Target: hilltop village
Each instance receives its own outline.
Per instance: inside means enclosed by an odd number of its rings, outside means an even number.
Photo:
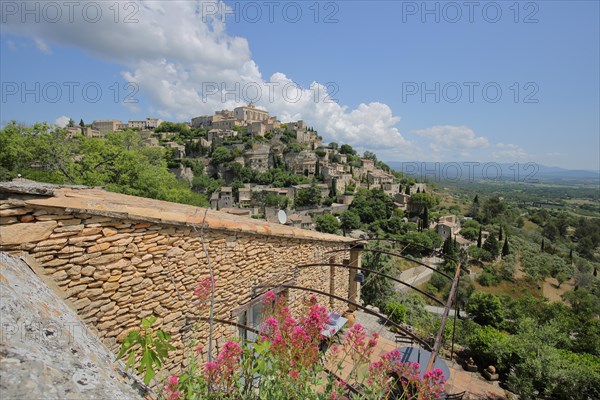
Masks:
[[[96,120],[90,125],[71,123],[66,129],[69,136],[80,134],[90,137],[102,138],[111,132],[134,130],[139,134],[146,146],[153,147],[161,146],[168,149],[170,170],[179,178],[188,180],[196,191],[206,195],[211,208],[240,216],[245,216],[305,229],[320,230],[316,219],[327,214],[340,214],[348,209],[360,189],[379,189],[392,198],[396,209],[406,213],[405,223],[413,213],[412,222],[419,223],[423,203],[414,204],[410,200],[413,194],[426,192],[426,185],[394,171],[368,150],[361,156],[350,145],[334,143],[325,144],[322,137],[303,120],[283,122],[251,103],[231,110],[216,111],[213,115],[204,115],[193,118],[190,123],[174,123],[155,118],[122,122],[118,120]],[[347,233],[359,237],[364,233],[356,231]],[[449,228],[456,230],[456,225]]]

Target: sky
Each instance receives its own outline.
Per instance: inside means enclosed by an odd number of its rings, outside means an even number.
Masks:
[[[455,2],[451,1],[206,1],[0,1],[0,29],[1,124],[14,120],[29,124],[42,121],[63,125],[71,118],[89,123],[97,119],[142,119],[155,116],[170,121],[188,121],[194,117],[252,102],[284,121],[303,119],[328,141],[350,144],[360,151],[370,150],[386,161],[460,161],[536,163],[573,169],[600,170],[600,1]]]

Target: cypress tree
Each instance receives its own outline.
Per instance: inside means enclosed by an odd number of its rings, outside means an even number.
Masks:
[[[542,239],[541,246],[541,251],[543,252],[545,247],[545,243],[544,239]]]
[[[427,206],[425,206],[423,214],[423,229],[427,230],[429,226],[428,214],[428,210]]]
[[[482,230],[480,226],[478,237],[477,244],[478,249],[479,248],[481,248],[482,244]]]
[[[450,254],[451,250],[451,246],[452,246],[451,242],[451,238],[449,235],[445,240],[443,246],[443,253],[446,254]]]
[[[407,184],[405,191],[405,193],[406,195],[410,195],[410,185]]]
[[[478,204],[479,204],[479,202],[478,195],[476,195],[473,200],[473,203]]]
[[[499,241],[500,243],[503,239],[503,230],[502,225],[499,230],[498,242]]]
[[[573,263],[573,249],[570,249],[569,258],[570,258],[570,262]]]
[[[510,251],[508,241],[508,236],[506,236],[505,239],[502,250],[502,256],[503,258],[510,254]]]
[[[333,178],[331,182],[331,185],[329,197],[333,198],[335,199],[337,195],[337,188],[336,190],[337,184],[337,179],[335,178]]]
[[[81,128],[85,127],[85,124],[83,120],[84,119],[80,119],[80,124],[79,122],[80,127],[83,127]]]

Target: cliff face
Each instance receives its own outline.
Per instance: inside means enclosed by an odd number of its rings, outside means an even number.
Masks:
[[[0,318],[1,324],[0,361],[0,395],[4,400],[13,399],[140,399],[144,397],[133,387],[136,382],[122,375],[120,366],[114,363],[114,355],[100,341],[95,332],[89,329],[71,308],[66,305],[53,289],[31,270],[26,262],[19,258],[0,252]]]

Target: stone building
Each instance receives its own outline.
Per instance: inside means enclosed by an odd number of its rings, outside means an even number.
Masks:
[[[162,119],[154,118],[147,118],[144,120],[132,120],[128,121],[127,127],[129,128],[146,129],[154,129],[158,127],[164,122]]]
[[[223,142],[224,139],[228,138],[232,138],[237,136],[237,132],[233,130],[229,129],[212,129],[208,131],[207,136],[207,142],[211,143],[214,142]]]
[[[235,118],[239,120],[245,121],[247,123],[264,121],[269,119],[269,115],[268,111],[256,108],[253,103],[249,103],[247,106],[243,106],[235,108],[233,112]]]
[[[300,264],[342,262],[360,268],[360,246],[350,238],[299,229],[191,206],[107,192],[101,189],[52,185],[23,180],[0,183],[0,251],[14,253],[29,260],[39,274],[56,286],[65,302],[73,308],[86,324],[95,329],[102,340],[115,353],[128,332],[139,327],[143,318],[157,316],[155,327],[170,333],[174,347],[166,363],[169,373],[181,373],[185,347],[195,338],[206,350],[208,339],[207,306],[197,304],[193,292],[200,281],[213,274],[215,284],[214,329],[213,342],[221,348],[225,341],[240,334],[240,330],[229,323],[261,324],[261,312],[255,306],[267,290],[286,293],[291,310],[298,316],[314,290],[331,293],[354,302],[359,301],[360,285],[355,280],[356,270],[324,266],[297,268]],[[347,303],[318,293],[318,301],[341,313],[348,307]],[[303,289],[288,289],[283,285],[292,285]]]
[[[92,128],[103,133],[116,131],[120,129],[121,121],[119,120],[96,120],[92,122]]]
[[[183,146],[175,142],[170,141],[165,143],[164,146],[170,149],[173,149],[174,153],[174,158],[185,158],[186,153],[184,144]]]

